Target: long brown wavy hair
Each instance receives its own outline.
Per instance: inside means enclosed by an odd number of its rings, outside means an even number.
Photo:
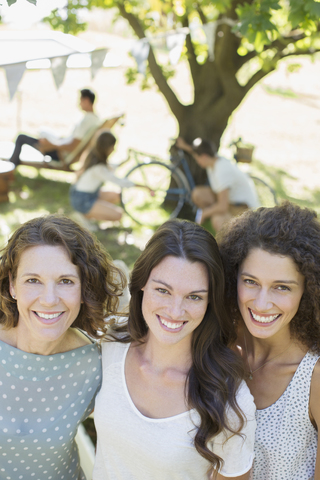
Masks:
[[[226,303],[230,316],[237,321],[241,320],[237,299],[237,280],[239,268],[252,249],[258,248],[273,254],[290,257],[294,262],[298,270],[305,278],[304,290],[297,313],[290,322],[290,330],[292,336],[310,349],[320,352],[320,225],[315,212],[307,208],[302,208],[290,202],[284,202],[283,204],[272,208],[261,207],[255,211],[248,211],[228,222],[218,234],[217,239],[225,270],[226,280]]]
[[[78,267],[80,274],[82,302],[80,311],[72,326],[80,328],[94,338],[101,338],[101,334],[106,331],[105,316],[117,313],[118,299],[122,292],[125,281],[123,273],[114,266],[110,257],[101,245],[90,232],[66,216],[60,215],[47,215],[30,220],[19,227],[12,235],[6,247],[1,251],[0,266],[0,323],[7,329],[16,327],[18,323],[19,313],[16,300],[11,297],[9,289],[9,274],[14,282],[22,253],[28,248],[41,245],[60,246],[66,250],[72,263]]]
[[[107,164],[108,158],[110,154],[110,149],[115,146],[116,142],[116,137],[108,130],[103,130],[98,136],[95,142],[95,144],[91,149],[88,154],[81,169],[77,173],[77,179],[82,174],[88,169],[93,166],[99,164]]]
[[[192,337],[192,365],[188,373],[186,381],[186,396],[189,407],[196,409],[200,417],[200,425],[195,436],[194,444],[199,454],[211,463],[214,468],[219,469],[223,460],[208,448],[208,442],[225,429],[237,434],[243,426],[243,417],[236,400],[236,393],[244,374],[242,364],[238,356],[227,346],[236,339],[233,323],[227,315],[224,306],[224,272],[217,245],[213,236],[201,226],[185,220],[174,219],[166,222],[159,228],[147,244],[145,249],[134,265],[131,277],[130,290],[131,296],[129,311],[128,323],[122,327],[115,328],[117,333],[121,332],[123,336],[116,335],[117,341],[144,343],[148,330],[147,325],[143,318],[142,309],[143,288],[146,284],[152,270],[167,256],[172,256],[185,259],[191,262],[199,262],[206,266],[209,280],[209,303],[204,317],[201,323],[194,331]],[[227,404],[234,410],[239,420],[239,428],[235,431],[229,426],[226,411]]]

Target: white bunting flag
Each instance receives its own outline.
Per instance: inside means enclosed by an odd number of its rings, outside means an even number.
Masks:
[[[137,63],[138,68],[138,72],[144,74],[145,76],[146,68],[146,61],[148,57],[150,48],[150,45],[148,39],[144,38],[134,43],[134,44],[131,50],[131,53],[135,59]]]
[[[184,33],[174,33],[176,34],[171,34],[166,37],[166,41],[167,47],[169,51],[169,58],[171,65],[177,65],[180,59],[184,43],[185,43],[186,34]]]
[[[106,48],[101,48],[103,49],[98,49],[92,52],[91,55],[91,77],[93,80],[97,72],[102,66],[106,56],[107,50]]]
[[[59,89],[64,79],[66,71],[66,65],[68,57],[69,56],[62,56],[60,57],[56,57],[51,59],[51,68],[54,79],[56,86],[57,89]]]
[[[208,47],[208,56],[210,61],[214,61],[215,57],[214,50],[215,44],[216,30],[218,25],[217,22],[210,22],[206,24],[201,25],[203,26],[202,27],[206,36]]]
[[[4,66],[6,74],[7,82],[10,96],[10,100],[12,100],[16,92],[23,75],[26,68],[26,62],[21,62],[23,63],[20,63],[9,65]]]

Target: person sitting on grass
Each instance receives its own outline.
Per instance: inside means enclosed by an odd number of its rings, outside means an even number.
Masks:
[[[108,160],[109,156],[114,150],[116,139],[114,135],[109,131],[105,130],[98,137],[95,145],[90,151],[83,165],[78,174],[77,180],[70,190],[70,201],[73,208],[83,216],[82,220],[88,219],[118,221],[122,218],[123,210],[118,204],[120,203],[120,192],[110,191],[101,188],[104,183],[110,182],[122,187],[140,186],[125,178],[120,178],[116,176],[108,165]],[[149,189],[151,196],[155,194]],[[141,186],[141,188],[149,188],[147,187]]]
[[[200,185],[195,187],[192,191],[192,200],[202,211],[201,218],[197,220],[202,224],[205,220],[210,219],[212,226],[216,232],[220,230],[222,226],[225,222],[249,209],[254,209],[260,206],[254,185],[250,177],[227,159],[218,155],[216,147],[213,142],[199,138],[196,138],[190,146],[183,138],[179,137],[176,141],[176,146],[184,150],[192,155],[200,167],[206,169],[209,182],[209,185]]]

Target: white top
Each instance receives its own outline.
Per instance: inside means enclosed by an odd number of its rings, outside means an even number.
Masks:
[[[253,469],[253,480],[310,480],[314,478],[318,435],[309,418],[309,402],[311,379],[314,367],[320,355],[308,352],[302,360],[289,385],[283,394],[274,404],[267,408],[256,412],[257,426],[255,442],[255,459]]]
[[[93,166],[88,169],[82,174],[78,180],[75,185],[75,189],[79,191],[92,193],[99,189],[102,184],[108,182],[114,183],[122,187],[130,187],[134,185],[134,183],[128,179],[124,178],[120,178],[113,174],[110,168],[109,168],[104,164],[98,164]]]
[[[95,113],[91,112],[86,112],[84,116],[81,121],[78,122],[75,126],[71,136],[72,138],[81,140],[88,132],[90,130],[99,126],[100,122],[99,118]]]
[[[250,208],[256,208],[260,206],[258,198],[252,179],[244,172],[239,169],[236,164],[231,163],[231,161],[223,157],[218,157],[213,167],[206,168],[210,186],[214,193],[219,193],[224,190],[229,189],[229,204],[245,204]]]
[[[73,129],[71,134],[67,137],[63,137],[57,136],[53,130],[47,127],[41,127],[39,134],[41,138],[45,138],[52,143],[57,145],[61,145],[68,141],[72,141],[73,139],[77,139],[82,140],[85,136],[88,133],[100,125],[100,119],[95,113],[91,112],[86,112],[82,118],[76,124]]]
[[[92,480],[207,480],[207,471],[210,465],[196,450],[194,446],[195,424],[199,423],[199,415],[194,409],[172,417],[156,419],[143,416],[134,404],[127,389],[125,374],[125,359],[130,345],[114,342],[107,342],[102,345],[103,377],[103,385],[96,399],[94,418],[98,436],[96,458]],[[248,419],[242,430],[243,436],[234,435],[229,438],[230,432],[219,434],[210,444],[211,449],[225,461],[221,473],[227,477],[240,476],[250,470],[254,456],[253,449],[255,426],[255,406],[248,388],[243,381],[237,395],[237,402]],[[231,408],[228,414],[230,423],[236,428],[238,420]]]

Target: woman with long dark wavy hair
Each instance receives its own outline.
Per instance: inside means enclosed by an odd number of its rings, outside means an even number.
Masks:
[[[102,188],[105,183],[109,182],[114,184],[121,188],[126,187],[138,186],[148,189],[153,196],[153,191],[144,186],[137,185],[126,178],[120,178],[115,175],[108,164],[109,157],[114,150],[116,142],[115,136],[109,130],[103,130],[98,136],[94,145],[89,152],[84,162],[83,166],[78,172],[76,182],[70,187],[70,201],[72,206],[78,213],[79,219],[88,219],[118,221],[122,218],[123,210],[120,206],[121,200],[120,191],[117,192]],[[84,223],[88,226],[91,224]]]
[[[253,442],[255,427],[253,400],[243,378],[243,367],[236,354],[227,347],[235,338],[234,326],[224,310],[224,273],[217,245],[212,235],[202,227],[187,221],[171,220],[160,227],[150,240],[134,267],[131,278],[129,316],[127,322],[109,331],[113,340],[102,343],[103,369],[103,386],[96,399],[95,420],[98,436],[96,461],[92,480],[160,480],[248,479],[253,461]]]
[[[287,202],[282,205],[248,212],[233,220],[219,233],[218,242],[226,273],[226,303],[230,316],[236,323],[238,334],[237,345],[247,366],[247,382],[257,407],[256,416],[257,423],[253,480],[320,480],[320,463],[318,443],[318,432],[320,424],[320,307],[320,225],[316,213],[308,209]]]
[[[116,143],[116,137],[108,130],[100,132],[95,144],[87,155],[83,166],[78,173],[76,183],[70,188],[70,202],[74,209],[88,219],[117,221],[121,219],[123,211],[120,205],[120,193],[102,189],[103,184],[107,182],[111,182],[121,187],[125,186],[128,187],[133,185],[131,181],[116,177],[108,165],[108,158],[113,151]]]

